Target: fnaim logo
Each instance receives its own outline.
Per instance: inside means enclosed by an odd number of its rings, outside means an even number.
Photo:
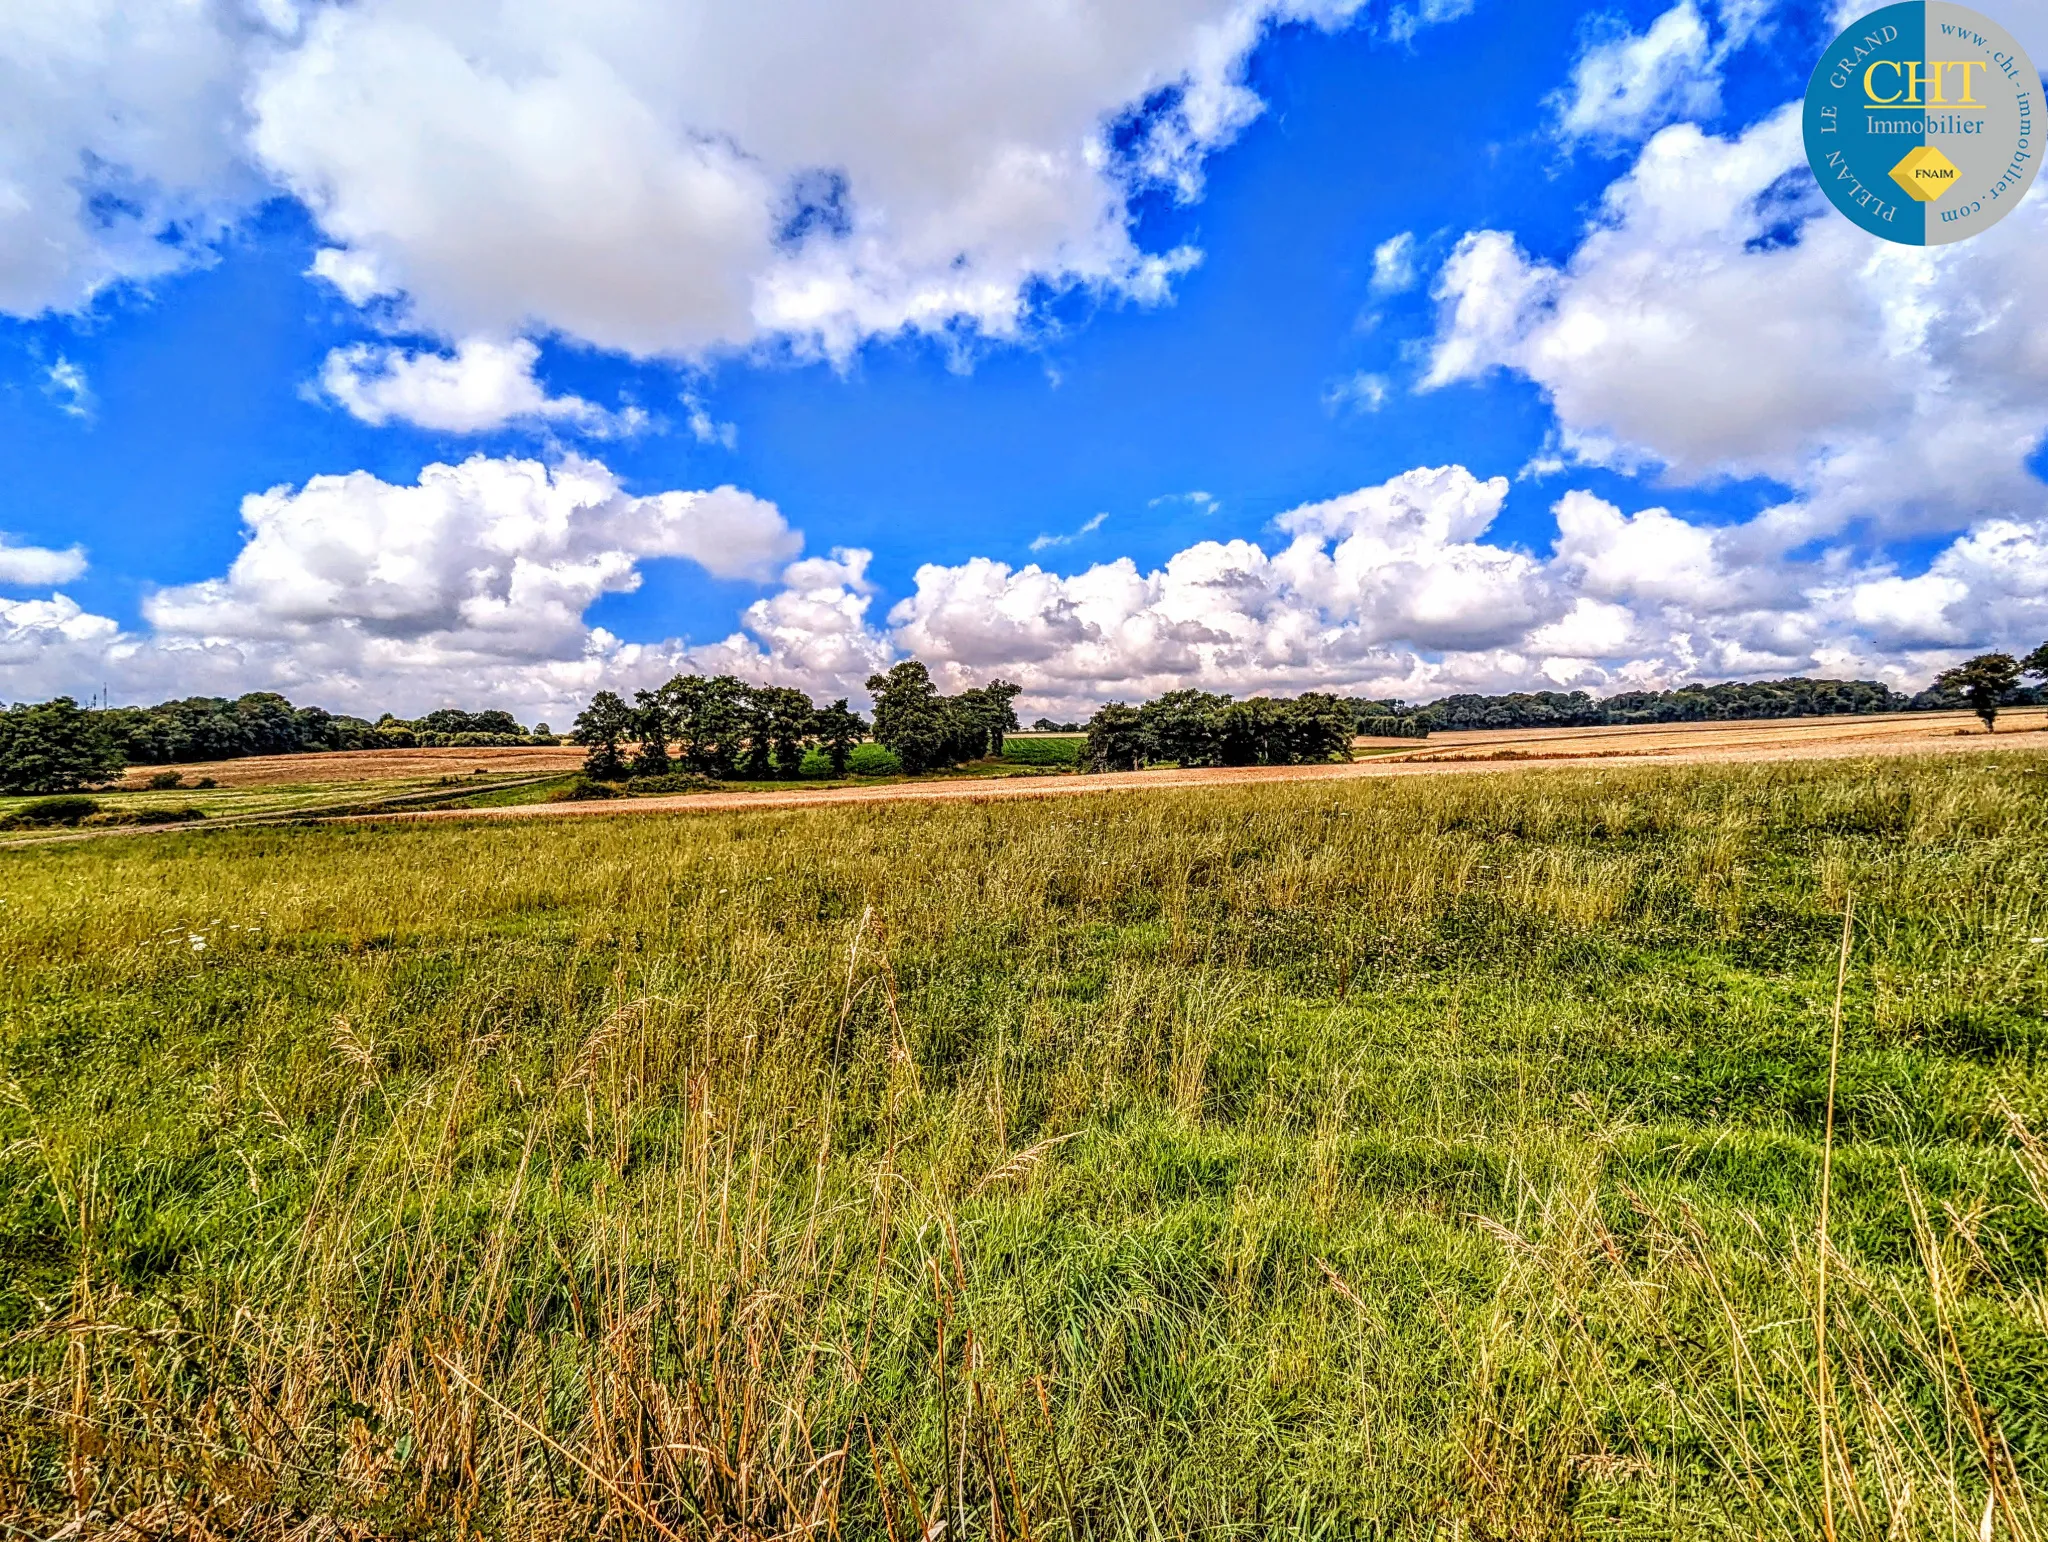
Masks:
[[[1947,244],[1980,234],[2016,206],[2030,186],[2039,163],[2042,80],[2022,48],[2003,28],[1972,9],[1940,0],[1915,0],[1878,9],[1843,32],[1816,66],[1805,100],[1804,133],[1809,162],[1834,207],[1866,230],[1909,246]]]

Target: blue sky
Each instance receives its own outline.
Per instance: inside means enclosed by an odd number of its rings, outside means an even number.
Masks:
[[[139,45],[87,6],[52,78],[59,109],[0,124],[0,172],[24,210],[0,231],[0,699],[108,689],[117,700],[266,687],[356,710],[502,702],[558,716],[593,689],[715,667],[854,696],[869,669],[913,651],[958,683],[1002,673],[1062,713],[1183,683],[1241,692],[1330,688],[1422,698],[1456,689],[1626,686],[1785,673],[1866,674],[1914,684],[1958,652],[2048,635],[2048,546],[2037,451],[2048,428],[2039,198],[1964,252],[1887,251],[1819,204],[1785,116],[1839,18],[1830,8],[1741,0],[1613,5],[1166,3],[1111,8],[1022,67],[1000,27],[943,37],[943,8],[882,5],[792,63],[758,33],[670,35],[683,6],[621,6],[617,35],[473,39],[493,5],[380,0],[349,8],[276,3],[201,11],[205,33]],[[378,72],[380,145],[321,91],[352,69]],[[1947,459],[1899,448],[1966,418],[1971,442]],[[0,20],[0,60],[56,44]],[[546,107],[532,144],[489,115]],[[2038,0],[2001,17],[2039,49]],[[874,112],[907,97],[912,122],[878,133]],[[705,56],[667,70],[664,46]]]

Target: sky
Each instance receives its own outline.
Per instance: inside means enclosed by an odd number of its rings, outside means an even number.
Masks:
[[[563,724],[592,693],[723,671],[863,703],[869,674],[914,655],[948,688],[1013,679],[1027,721],[1190,685],[1240,695],[1323,690],[1424,702],[1457,691],[1630,689],[1803,674],[1920,686],[1961,656],[2048,638],[2048,196],[2038,190],[1989,234],[1946,249],[1888,246],[1828,208],[1805,164],[1796,105],[1828,39],[1868,6],[1777,0],[1632,0],[1594,9],[1535,0],[614,0],[10,0],[0,30],[0,698],[140,701],[265,689],[351,713],[497,707]],[[1986,10],[2048,60],[2048,0],[1993,0]]]

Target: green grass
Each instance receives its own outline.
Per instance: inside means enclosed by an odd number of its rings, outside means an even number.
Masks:
[[[1016,737],[1005,738],[1002,759],[1019,764],[1067,769],[1078,769],[1084,757],[1087,742],[1084,736],[1054,737],[1050,736]]]
[[[2040,1536],[2048,1483],[2048,1156],[2043,1014],[2048,902],[2048,763],[2001,752],[1951,761],[1551,771],[960,806],[903,805],[603,820],[215,830],[0,853],[0,1518],[17,1530],[241,1536],[912,1537],[944,1518],[948,1537],[1817,1538],[1932,1538]],[[1829,1398],[1815,1375],[1816,1206],[1839,918],[1852,890],[1860,920],[1845,994],[1831,1239]],[[1824,1499],[1820,1415],[1839,1431]]]

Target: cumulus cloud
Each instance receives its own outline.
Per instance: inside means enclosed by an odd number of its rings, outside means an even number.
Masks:
[[[1071,575],[984,559],[919,569],[913,594],[890,611],[891,641],[935,664],[955,686],[1000,673],[1026,686],[1029,706],[1081,711],[1107,698],[1137,699],[1187,684],[1236,693],[1322,689],[1421,698],[1461,690],[1504,690],[1544,685],[1600,691],[1801,673],[1870,675],[1913,690],[1968,648],[2030,645],[2048,633],[2048,537],[2041,526],[1993,519],[1964,533],[1915,578],[1836,546],[1796,560],[1755,563],[1756,529],[1696,524],[1658,507],[1631,513],[1580,489],[1556,502],[1557,535],[1544,555],[1488,539],[1509,485],[1449,467],[1411,472],[1388,483],[1282,515],[1279,550],[1246,541],[1196,543],[1149,572],[1124,558]]]
[[[1130,194],[1149,185],[1196,197],[1205,161],[1263,109],[1244,77],[1247,57],[1272,24],[1348,25],[1365,0],[1090,0],[1050,8],[1021,1],[886,0],[839,6],[789,0],[746,6],[630,0],[604,6],[522,6],[474,0],[367,0],[350,5],[226,7],[181,0],[20,0],[0,20],[0,311],[76,308],[109,282],[152,276],[196,257],[222,225],[278,187],[299,197],[327,240],[311,271],[355,305],[382,304],[419,330],[450,339],[553,331],[634,356],[690,355],[774,337],[841,357],[865,337],[900,331],[1014,336],[1041,281],[1160,301],[1194,252],[1142,252],[1131,235]],[[1399,39],[1470,9],[1470,0],[1424,0],[1385,11],[1384,31]]]
[[[6,534],[0,532],[0,584],[24,587],[36,587],[73,581],[87,570],[87,558],[83,548],[76,546],[61,550],[14,544]]]
[[[631,406],[612,412],[573,395],[550,397],[534,374],[540,349],[525,338],[502,341],[478,337],[461,340],[451,354],[360,344],[330,351],[320,374],[320,392],[360,420],[377,427],[396,420],[447,433],[476,434],[519,424],[563,427],[595,438],[629,434],[647,426],[646,414]]]
[[[572,459],[551,470],[537,462],[474,457],[458,466],[429,465],[412,486],[393,485],[365,472],[313,478],[301,488],[279,487],[243,500],[247,542],[224,577],[160,591],[145,601],[145,615],[160,632],[206,639],[431,649],[444,656],[551,657],[583,641],[582,614],[601,595],[637,588],[642,558],[688,558],[719,577],[764,577],[802,544],[775,507],[733,488],[630,497],[603,465]]]
[[[0,9],[0,310],[18,315],[78,307],[109,282],[159,275],[188,261],[247,204],[260,185],[236,142],[242,123],[241,92],[250,60],[262,49],[262,28],[235,20],[229,7],[175,0],[14,0]]]
[[[42,601],[7,602],[0,690],[19,698],[113,679],[131,694],[272,686],[343,707],[487,699],[556,712],[601,680],[673,673],[684,643],[629,644],[590,624],[585,615],[601,596],[635,590],[649,559],[687,559],[719,578],[769,581],[787,568],[803,544],[775,506],[734,488],[630,495],[601,463],[572,457],[551,468],[535,461],[476,457],[457,465],[429,465],[413,484],[391,484],[363,471],[274,488],[243,500],[244,546],[224,575],[157,591],[143,600],[147,631],[130,633],[59,594]],[[61,582],[82,570],[82,555],[0,546],[0,574],[31,582]]]
[[[398,487],[361,472],[254,495],[243,505],[249,540],[224,576],[151,596],[147,631],[127,632],[62,596],[0,603],[0,691],[18,697],[81,691],[106,679],[131,698],[270,687],[351,710],[489,701],[553,720],[602,687],[632,690],[684,669],[799,685],[816,696],[862,698],[865,678],[905,653],[922,657],[949,689],[1003,675],[1025,686],[1027,708],[1068,714],[1189,685],[1238,694],[1319,689],[1410,698],[1545,684],[1596,691],[1801,673],[1873,675],[1915,689],[1962,652],[1990,645],[2030,647],[2048,632],[2048,524],[1993,517],[1974,523],[1915,575],[1839,546],[1756,562],[1757,527],[1700,525],[1659,506],[1630,512],[1581,489],[1559,498],[1548,551],[1526,550],[1493,535],[1510,483],[1453,466],[1426,468],[1279,516],[1270,541],[1198,541],[1149,570],[1124,557],[1069,574],[981,557],[918,568],[910,592],[880,617],[869,552],[845,548],[806,558],[778,510],[734,489],[629,496],[600,464],[571,460],[558,467],[478,457]],[[646,559],[678,556],[769,584],[726,635],[628,643],[588,620],[598,598],[634,587]]]
[[[2027,461],[2048,431],[2048,317],[2027,298],[2038,289],[2048,202],[2035,196],[1986,236],[1949,248],[1883,246],[1826,210],[1804,166],[1797,108],[1787,108],[1726,140],[1686,123],[1661,130],[1605,196],[1599,217],[1574,253],[1558,267],[1528,257],[1508,232],[1482,230],[1463,237],[1435,283],[1440,319],[1425,389],[1508,370],[1530,377],[1550,396],[1566,449],[1582,461],[1624,469],[1657,468],[1678,483],[1761,476],[1786,484],[1797,496],[1768,521],[1781,549],[1861,523],[1882,536],[1957,530],[1992,511],[2032,521],[2048,506]]]

